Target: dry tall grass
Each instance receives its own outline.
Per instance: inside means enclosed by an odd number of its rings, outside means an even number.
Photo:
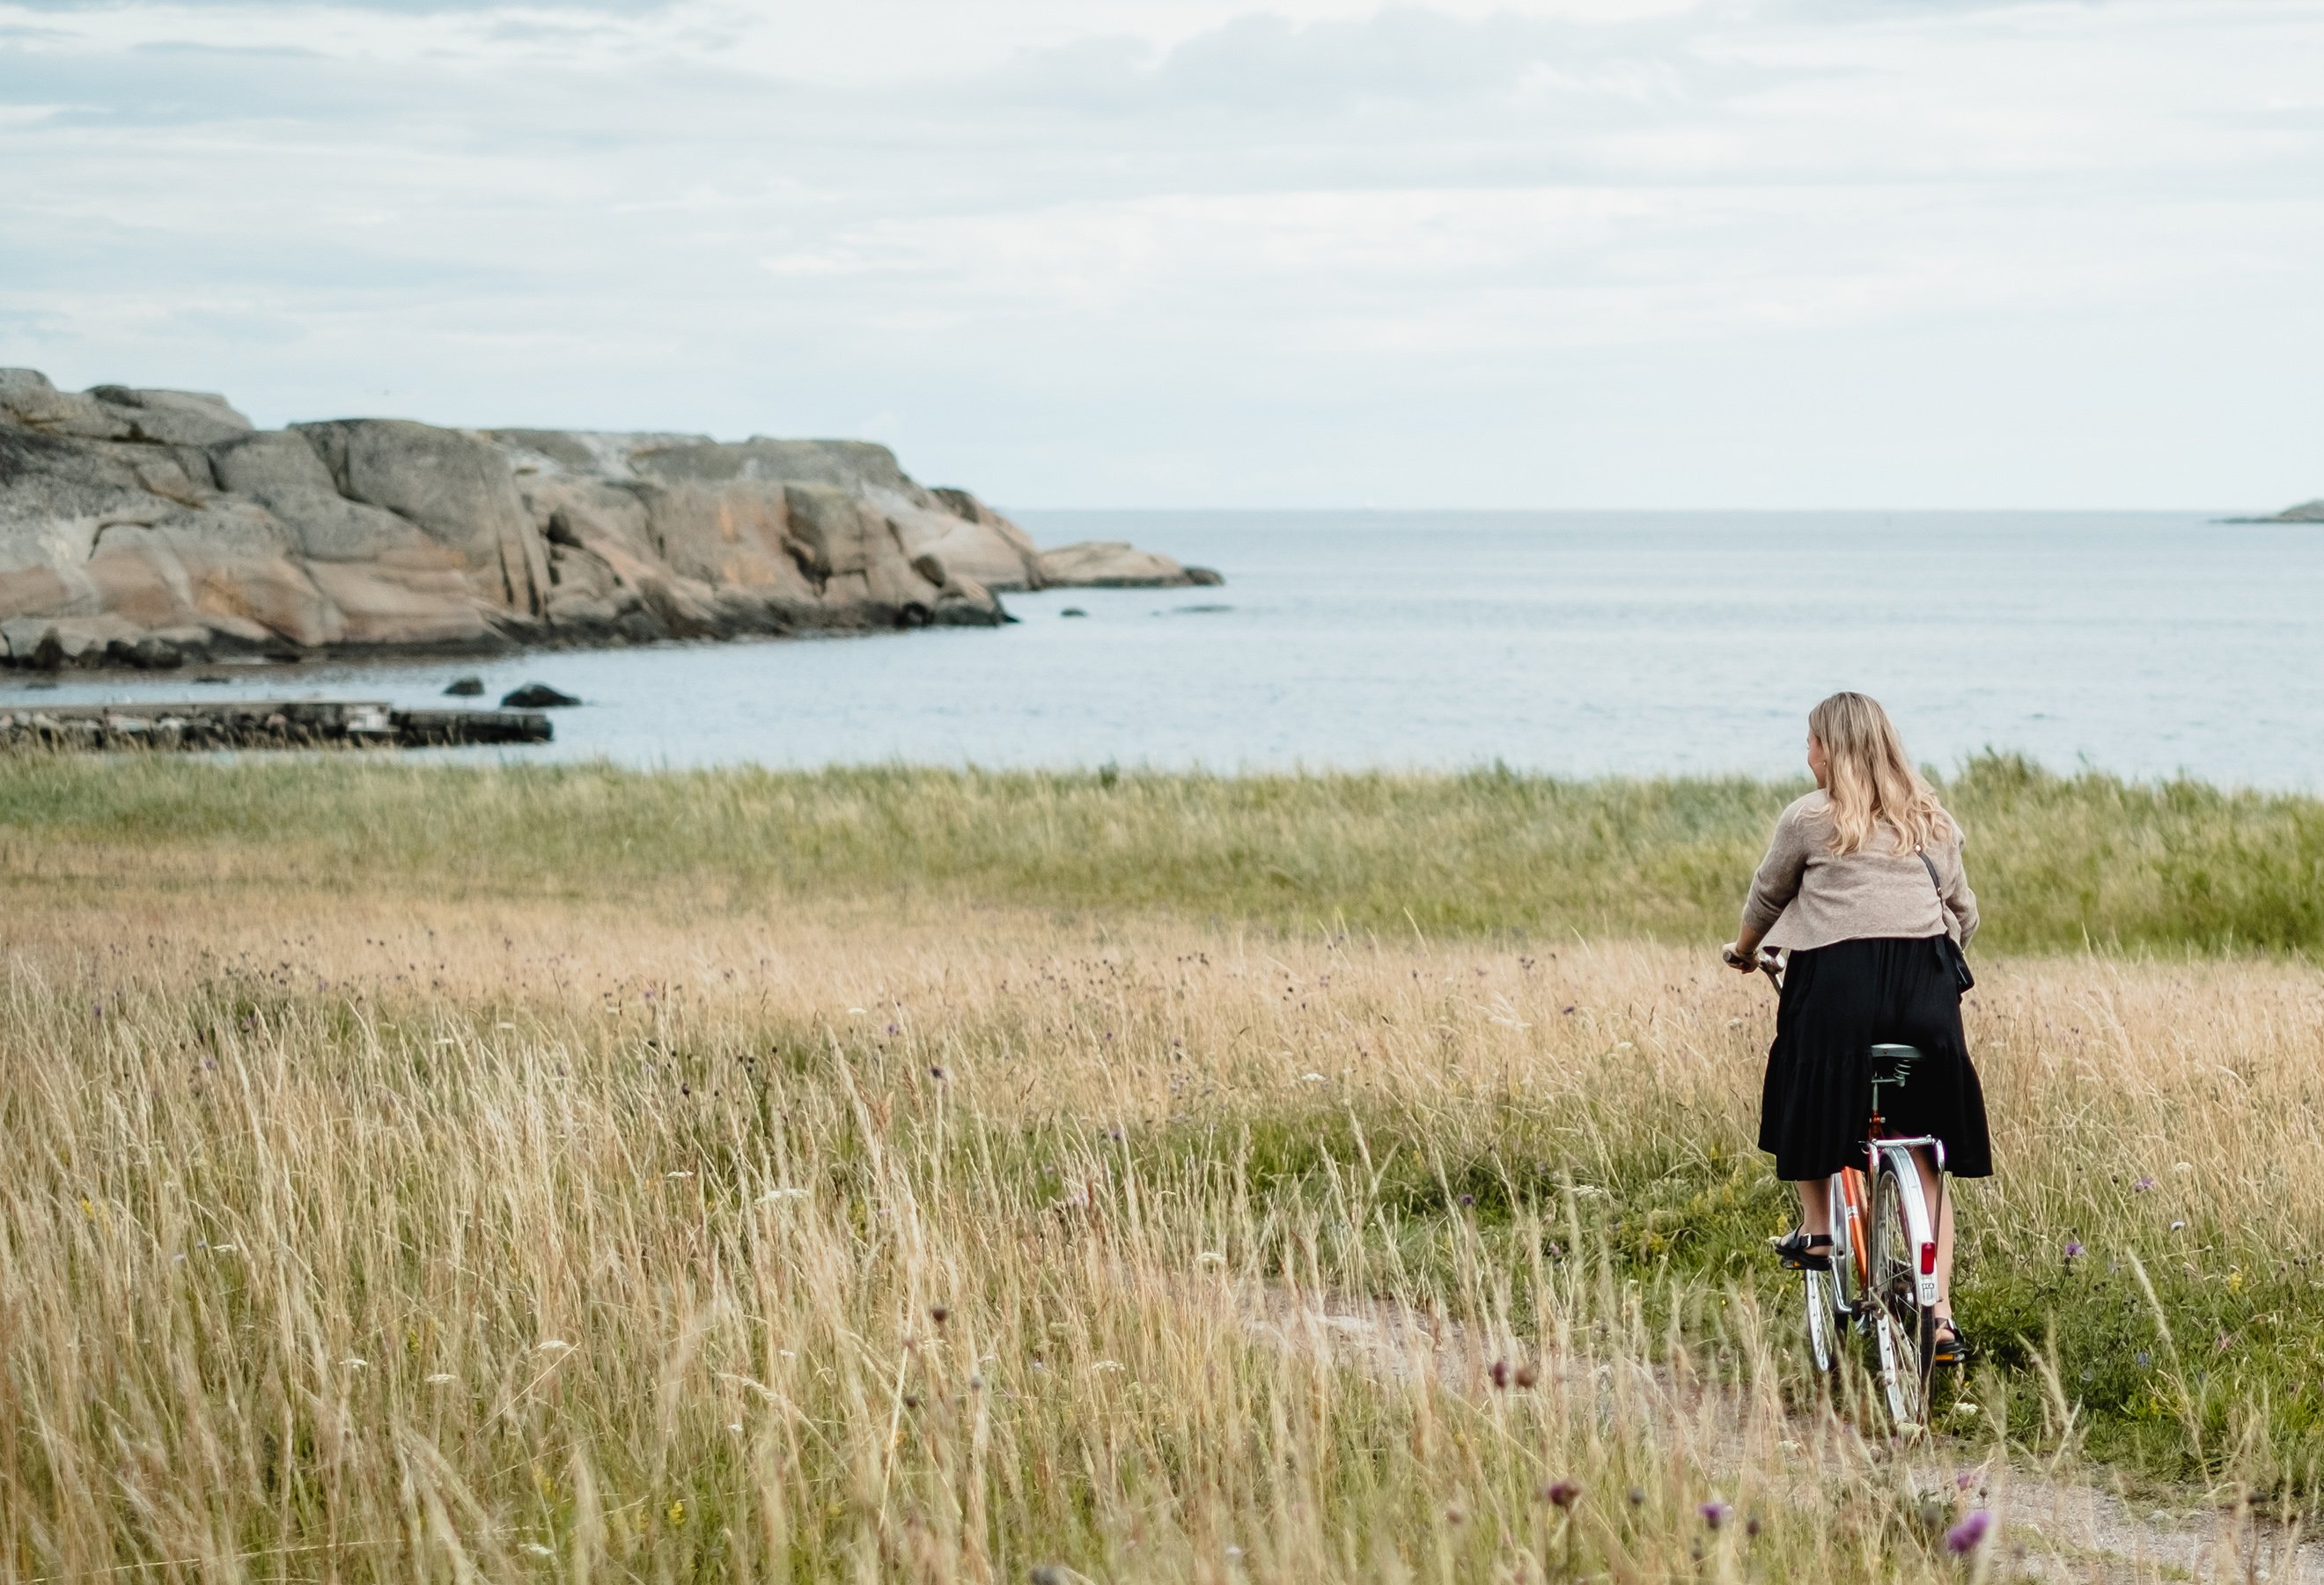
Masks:
[[[1748,1147],[1768,999],[1699,953],[1642,944],[1531,949],[1268,938],[1152,922],[1105,927],[887,902],[646,920],[594,903],[446,903],[319,886],[269,898],[167,880],[43,891],[19,867],[0,1026],[0,1569],[15,1579],[1950,1579],[1951,1482],[1930,1513],[1910,1467],[1812,1417],[1776,1286],[1746,1254],[1780,1206]],[[2324,993],[2300,967],[2070,960],[1988,965],[1972,1016],[2006,1175],[1965,1191],[1969,1320],[2026,1304],[2027,1363],[1986,1376],[1945,1456],[1964,1464],[2070,1447],[2089,1420],[2071,1351],[2044,1351],[2041,1315],[2119,1316],[2138,1397],[2121,1417],[2196,1444],[2207,1479],[2296,1495],[2303,1423],[2262,1397],[2295,1379],[2239,1362],[2314,1347],[2310,1267],[2324,1194],[2315,1108]],[[1503,1391],[1462,1392],[1436,1370],[1375,1370],[1252,1324],[1325,1296],[1406,1295],[1518,1370]]]

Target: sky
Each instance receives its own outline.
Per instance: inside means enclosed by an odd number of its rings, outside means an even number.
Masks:
[[[889,442],[917,477],[1029,507],[2075,507],[2270,509],[2324,492],[2324,0],[933,0],[0,4],[0,366],[34,366],[69,388],[106,382],[222,391],[260,422],[383,413],[454,423],[862,437]]]

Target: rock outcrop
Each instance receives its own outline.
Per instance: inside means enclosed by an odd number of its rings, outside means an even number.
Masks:
[[[996,592],[1077,583],[1128,587],[1216,581],[1216,576],[1123,545],[1080,545],[1043,553],[1019,527],[964,490],[923,488],[884,447],[863,442],[528,430],[456,431],[397,419],[337,420],[262,431],[218,395],[106,385],[68,394],[31,370],[0,370],[0,659],[11,665],[122,664],[162,667],[233,649],[285,654],[608,643],[1007,622]]]
[[[2286,523],[2324,523],[2324,499],[2318,499],[2294,505],[2277,514],[2272,521]]]
[[[1222,584],[1222,575],[1208,568],[1183,566],[1167,556],[1140,550],[1125,542],[1084,542],[1038,553],[1038,563],[1044,587],[1155,588]]]

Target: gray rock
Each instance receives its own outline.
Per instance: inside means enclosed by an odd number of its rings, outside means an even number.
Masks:
[[[2277,521],[2288,523],[2324,523],[2324,499],[2318,499],[2290,507],[2278,514]]]
[[[759,439],[735,443],[659,431],[452,431],[401,420],[337,420],[260,432],[218,395],[114,385],[63,394],[34,370],[0,370],[0,641],[6,663],[169,664],[171,659],[237,650],[295,658],[330,649],[430,646],[480,650],[532,642],[612,642],[1010,621],[994,591],[1067,580],[1155,584],[1191,579],[1176,563],[1121,546],[1071,547],[1046,560],[1022,529],[964,490],[925,490],[876,443]]]
[[[333,420],[291,426],[313,445],[341,495],[404,517],[461,558],[468,570],[499,574],[498,598],[512,611],[539,613],[546,601],[548,580],[546,549],[515,483],[509,463],[499,449],[474,436],[406,420]]]
[[[543,683],[534,681],[523,685],[504,695],[500,702],[503,709],[535,709],[578,706],[582,701],[577,697],[569,695]]]
[[[1139,550],[1125,542],[1084,542],[1041,552],[1039,561],[1044,580],[1049,587],[1135,588],[1185,587],[1195,582],[1185,568],[1169,557]]]
[[[254,431],[213,448],[208,454],[214,476],[222,489],[254,499],[296,534],[300,552],[312,560],[353,561],[432,554],[441,565],[459,564],[415,524],[392,512],[344,497],[316,450],[303,436],[286,431]]]
[[[126,440],[134,430],[127,419],[113,412],[92,395],[58,392],[44,375],[32,369],[0,369],[0,422],[45,434],[87,440]]]
[[[203,447],[252,431],[253,424],[220,394],[100,385],[87,394],[130,425],[130,440],[149,443]]]
[[[443,690],[444,695],[453,697],[479,697],[485,691],[481,677],[470,675],[456,679]]]
[[[642,449],[634,453],[632,463],[642,475],[667,481],[723,483],[741,479],[832,486],[853,491],[872,487],[915,493],[919,488],[903,473],[890,448],[871,442],[843,440],[782,440],[756,437],[747,441]]]

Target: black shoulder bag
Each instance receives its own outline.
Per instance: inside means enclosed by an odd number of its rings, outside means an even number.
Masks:
[[[1975,987],[1975,978],[1967,963],[1963,950],[1948,931],[1938,938],[1937,950],[1950,968],[1958,993],[1964,995]],[[1941,923],[1945,916],[1944,894],[1933,862],[1923,849],[1918,855],[1939,897]]]

